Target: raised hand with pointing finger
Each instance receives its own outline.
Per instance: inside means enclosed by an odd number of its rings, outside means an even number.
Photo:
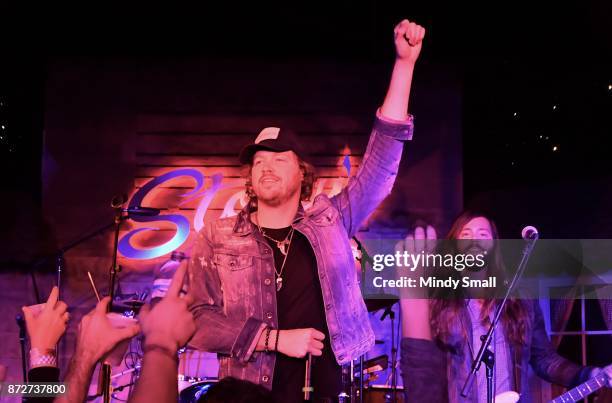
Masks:
[[[174,275],[165,297],[152,308],[147,305],[140,312],[140,322],[145,339],[144,346],[144,355],[142,373],[135,390],[129,401],[130,403],[151,402],[176,402],[178,398],[176,383],[177,366],[178,366],[177,350],[188,342],[195,332],[195,324],[192,314],[189,310],[189,305],[193,302],[193,298],[189,294],[184,297],[180,295],[186,272],[186,266],[182,265],[177,270]],[[214,332],[213,328],[206,331]]]
[[[57,287],[54,286],[46,302],[40,310],[35,309],[40,306],[29,307],[25,306],[22,309],[25,319],[27,332],[30,340],[31,348],[43,351],[54,350],[57,343],[65,331],[69,316],[66,303],[58,300],[59,292]]]
[[[195,331],[195,325],[192,313],[188,310],[193,298],[189,295],[182,297],[180,295],[186,272],[186,266],[182,265],[177,270],[168,289],[166,296],[152,308],[147,305],[142,308],[139,315],[142,331],[145,337],[145,348],[149,345],[153,345],[160,346],[174,352],[187,343]]]

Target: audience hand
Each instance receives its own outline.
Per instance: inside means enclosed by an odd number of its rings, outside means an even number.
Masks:
[[[191,313],[188,308],[193,298],[189,295],[183,298],[180,297],[180,293],[186,273],[186,266],[182,265],[177,270],[168,289],[166,296],[152,308],[149,306],[143,306],[139,315],[142,330],[145,337],[145,348],[149,345],[156,345],[164,347],[173,352],[177,351],[181,347],[186,344],[195,332],[196,328],[192,313]]]
[[[31,348],[35,348],[42,351],[49,350],[54,350],[59,340],[65,332],[69,316],[66,303],[58,300],[59,290],[55,285],[52,290],[40,313],[31,307],[24,306],[22,309],[30,342]]]
[[[140,327],[136,324],[121,328],[114,327],[107,316],[107,308],[110,301],[110,297],[104,297],[96,306],[93,310],[83,317],[79,326],[77,340],[76,354],[80,354],[81,357],[97,361],[109,352],[119,343],[138,334]]]

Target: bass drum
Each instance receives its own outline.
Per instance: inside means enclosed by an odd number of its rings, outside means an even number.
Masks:
[[[179,403],[197,403],[200,398],[206,394],[211,387],[217,383],[216,381],[201,381],[193,383],[189,386],[183,389],[179,393]]]
[[[370,387],[364,389],[364,403],[385,403],[393,401],[393,389],[389,387],[383,386],[374,385],[370,385]],[[401,403],[405,402],[404,397],[403,387],[396,387],[395,391],[395,398],[397,403]]]

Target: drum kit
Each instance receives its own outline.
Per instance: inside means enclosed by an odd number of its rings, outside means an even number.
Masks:
[[[194,403],[198,401],[202,396],[206,394],[211,387],[218,381],[216,380],[201,380],[191,382],[189,386],[179,390],[179,403]],[[181,378],[179,375],[179,381]]]
[[[338,402],[343,403],[365,402],[372,403],[390,403],[403,402],[403,388],[397,386],[397,353],[395,333],[395,314],[392,308],[398,300],[396,296],[380,294],[365,297],[364,301],[368,312],[372,313],[384,310],[381,320],[385,320],[389,316],[391,327],[391,360],[386,353],[366,360],[364,356],[344,366],[342,371],[343,377],[343,391],[339,396]],[[380,376],[390,368],[390,374],[382,385],[378,384]],[[376,345],[385,344],[384,340],[375,340]]]

